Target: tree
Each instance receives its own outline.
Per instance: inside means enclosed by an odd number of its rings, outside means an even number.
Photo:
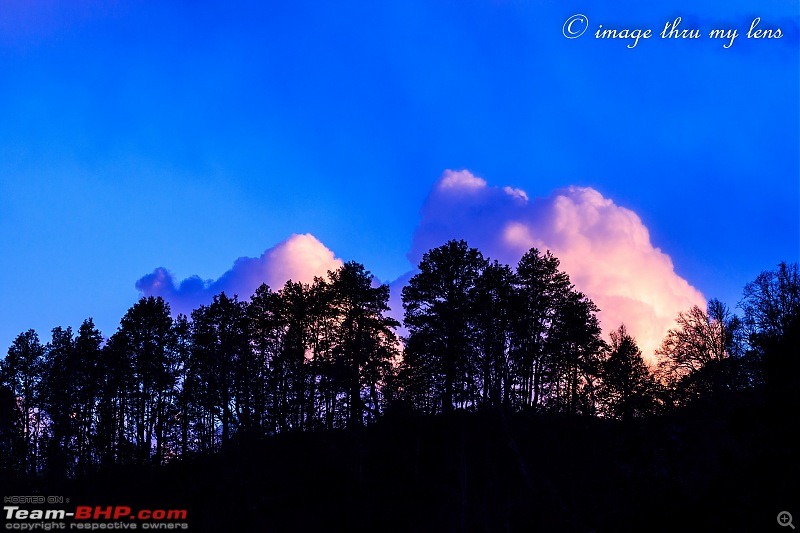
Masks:
[[[744,312],[744,322],[751,336],[751,341],[757,345],[764,342],[770,337],[775,338],[783,336],[800,313],[800,274],[797,263],[780,262],[776,270],[762,272],[754,281],[746,284],[743,299],[738,305]]]
[[[744,324],[751,350],[747,355],[748,361],[752,361],[751,365],[762,368],[773,412],[781,412],[788,406],[792,406],[796,409],[800,408],[800,359],[798,355],[800,344],[800,276],[797,263],[781,262],[775,270],[761,272],[756,279],[745,286],[743,299],[738,305],[744,312]]]
[[[635,417],[645,416],[652,413],[655,407],[655,381],[643,358],[634,338],[628,334],[624,324],[610,334],[611,343],[608,355],[601,364],[600,375],[602,382],[600,394],[606,415],[623,421]]]
[[[334,271],[328,273],[329,282],[324,286],[330,294],[329,305],[334,320],[333,339],[331,350],[335,363],[343,369],[339,386],[347,395],[349,426],[359,426],[363,424],[365,416],[374,420],[380,412],[379,386],[391,368],[392,360],[397,354],[397,340],[393,331],[400,323],[384,314],[388,311],[389,287],[385,284],[373,287],[374,278],[361,264],[351,261]]]
[[[210,305],[201,307],[192,312],[192,378],[201,414],[197,428],[203,448],[213,450],[218,447],[217,436],[218,422],[221,429],[221,444],[226,446],[242,423],[248,431],[253,417],[250,393],[251,383],[244,375],[251,362],[251,355],[246,307],[245,302],[239,302],[237,297],[229,298],[224,292],[214,298]]]
[[[695,305],[688,312],[680,312],[676,320],[677,327],[669,330],[656,354],[660,357],[658,365],[658,372],[662,380],[675,395],[679,404],[701,397],[717,396],[729,390],[737,388],[740,380],[737,356],[743,351],[738,343],[740,323],[739,319],[731,314],[725,305],[713,298],[709,303],[706,312]]]
[[[571,284],[567,274],[559,270],[559,260],[549,251],[542,255],[535,247],[523,255],[517,266],[515,283],[514,322],[511,355],[517,380],[517,401],[522,406],[539,409],[544,399],[543,391],[546,379],[547,348],[553,324],[571,289]]]
[[[512,338],[512,325],[514,321],[514,286],[516,278],[508,265],[502,265],[495,261],[486,265],[477,281],[475,293],[476,327],[478,342],[476,354],[479,359],[471,366],[479,372],[476,382],[480,386],[481,404],[487,406],[511,406],[512,370],[510,366],[510,353]]]
[[[175,338],[169,306],[162,298],[151,296],[140,300],[132,306],[121,320],[119,330],[112,336],[111,344],[116,353],[117,363],[121,366],[118,370],[129,374],[131,378],[124,381],[122,415],[124,426],[125,441],[131,443],[134,463],[143,464],[152,460],[156,463],[162,462],[169,422],[169,406],[174,397],[176,381],[175,368]]]
[[[477,342],[475,323],[474,289],[486,262],[478,249],[468,247],[465,241],[452,240],[424,254],[418,267],[419,271],[402,290],[402,299],[405,312],[404,323],[409,332],[405,346],[403,368],[406,389],[417,406],[428,412],[449,412],[457,405],[474,407],[475,399],[469,377],[474,375],[474,365]]]
[[[95,447],[100,465],[106,468],[122,459],[123,451],[128,455],[127,442],[125,432],[128,398],[127,393],[129,389],[130,373],[124,350],[117,347],[120,343],[119,338],[112,336],[102,350],[102,356],[98,369],[98,384],[99,394],[95,424]]]
[[[257,370],[259,378],[254,394],[255,407],[260,416],[258,423],[261,432],[269,434],[279,431],[277,419],[284,417],[284,413],[277,413],[281,408],[277,390],[280,355],[285,323],[283,316],[280,294],[272,291],[268,285],[262,283],[253,294],[247,307],[251,349],[258,363]]]
[[[16,399],[21,419],[22,438],[18,458],[20,462],[20,471],[33,475],[39,471],[40,444],[45,422],[42,411],[40,388],[45,349],[40,342],[37,333],[32,329],[18,335],[9,349],[6,357],[0,364],[0,387],[6,387]]]
[[[50,432],[48,452],[48,467],[53,474],[74,476],[87,471],[94,465],[94,449],[95,418],[99,392],[99,372],[101,347],[103,339],[90,317],[81,324],[77,337],[73,337],[72,329],[57,327],[52,330],[52,338],[45,348],[46,353],[42,379],[42,402],[50,423]]]
[[[557,308],[557,313],[553,320],[545,351],[545,367],[548,374],[546,406],[550,409],[571,414],[594,414],[595,404],[595,379],[599,371],[598,365],[600,355],[605,348],[605,344],[601,337],[601,329],[596,315],[599,310],[595,304],[580,291],[570,290]]]
[[[191,324],[185,314],[179,314],[174,323],[175,341],[175,356],[177,385],[173,417],[178,421],[171,429],[170,438],[174,452],[184,458],[188,456],[190,450],[195,451],[194,441],[193,422],[198,414],[197,403],[195,399],[195,383],[192,373],[192,349]]]
[[[104,340],[101,333],[96,327],[92,318],[87,318],[81,325],[74,342],[75,371],[74,375],[75,401],[75,423],[76,469],[79,474],[85,472],[96,463],[93,438],[96,431],[95,423],[100,394],[100,385],[102,362],[102,347]]]
[[[74,386],[74,378],[77,371],[74,353],[74,342],[71,328],[56,327],[52,331],[52,340],[46,345],[41,386],[42,404],[50,419],[50,435],[47,453],[48,465],[51,475],[74,474],[73,470],[76,459],[75,441],[77,430],[74,420],[77,401]]]
[[[307,428],[315,417],[314,401],[316,394],[316,379],[319,363],[317,356],[321,350],[318,344],[319,337],[316,331],[319,320],[317,315],[320,307],[317,303],[319,292],[302,283],[288,280],[280,292],[279,303],[283,320],[280,346],[274,374],[278,407],[275,413],[279,416],[278,423],[281,430],[301,430]]]
[[[17,400],[10,388],[2,383],[0,387],[0,472],[4,479],[10,479],[24,471],[25,446],[22,428],[23,423],[22,416]]]

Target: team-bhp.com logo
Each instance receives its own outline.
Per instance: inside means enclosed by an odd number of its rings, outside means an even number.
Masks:
[[[144,509],[136,511],[127,506],[77,506],[73,512],[68,512],[63,509],[23,509],[18,506],[3,506],[6,521],[6,529],[27,530],[39,529],[43,530],[58,529],[137,529],[137,525],[143,529],[188,529],[188,524],[178,521],[187,520],[187,510],[183,509]],[[40,520],[40,526],[33,527],[30,521]],[[69,520],[73,521],[68,527],[62,522],[57,521]],[[114,526],[106,522],[99,523],[98,521],[114,521]]]
[[[74,518],[78,520],[91,519],[95,520],[106,519],[116,520],[125,518],[143,520],[185,520],[187,517],[187,510],[143,510],[133,513],[130,507],[122,506],[95,507],[85,506],[77,506]]]

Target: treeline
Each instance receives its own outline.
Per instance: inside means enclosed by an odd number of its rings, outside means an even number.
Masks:
[[[107,341],[88,318],[76,332],[58,326],[44,345],[33,329],[18,335],[0,366],[0,468],[14,475],[80,476],[113,465],[145,465],[216,452],[230,443],[277,433],[359,427],[371,423],[389,411],[435,414],[459,409],[478,410],[494,408],[587,415],[621,419],[653,415],[704,398],[714,400],[744,389],[756,389],[772,379],[786,391],[787,370],[794,370],[800,323],[800,284],[797,264],[782,264],[745,286],[741,319],[717,301],[682,312],[658,352],[660,364],[651,369],[623,324],[603,340],[594,302],[576,290],[554,256],[531,248],[514,268],[486,259],[463,241],[451,241],[424,254],[417,273],[402,292],[406,338],[397,337],[398,322],[388,316],[389,286],[378,284],[364,266],[352,261],[307,285],[290,281],[276,291],[263,284],[247,302],[220,293],[210,304],[173,319],[168,304],[160,298],[142,298],[126,312],[116,332]]]

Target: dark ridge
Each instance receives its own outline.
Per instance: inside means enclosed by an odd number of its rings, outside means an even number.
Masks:
[[[797,447],[787,424],[769,414],[757,394],[751,391],[723,405],[699,403],[666,416],[622,422],[597,418],[501,412],[453,413],[428,417],[389,414],[369,428],[282,434],[246,442],[236,441],[218,454],[143,468],[117,467],[77,480],[58,482],[16,482],[14,493],[65,494],[76,505],[126,505],[132,508],[189,509],[187,522],[192,531],[553,531],[576,532],[664,531],[767,531],[777,527],[777,512],[796,509],[800,475]]]

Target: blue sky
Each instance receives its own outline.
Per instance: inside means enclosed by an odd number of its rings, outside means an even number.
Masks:
[[[531,197],[545,197],[566,186],[590,187],[641,217],[654,245],[672,258],[675,272],[704,294],[735,306],[744,284],[782,260],[797,261],[800,253],[800,87],[798,1],[591,2],[471,0],[244,3],[237,7],[211,2],[75,2],[0,0],[0,343],[5,349],[19,332],[34,327],[45,340],[56,325],[77,327],[89,315],[107,336],[139,295],[134,283],[158,267],[166,267],[178,278],[217,279],[241,256],[255,257],[295,233],[311,233],[340,258],[359,261],[385,282],[412,269],[408,257],[426,200],[446,169],[466,169],[492,186],[521,188]],[[655,36],[628,50],[629,41],[594,39],[599,23],[605,28],[651,28]],[[663,40],[656,34],[677,17],[705,34],[698,40]],[[564,21],[577,12],[589,17],[589,32],[572,41],[561,34]],[[755,17],[762,17],[760,28],[781,28],[781,39],[747,39],[744,34]],[[705,35],[713,28],[738,28],[740,35],[729,49]]]

